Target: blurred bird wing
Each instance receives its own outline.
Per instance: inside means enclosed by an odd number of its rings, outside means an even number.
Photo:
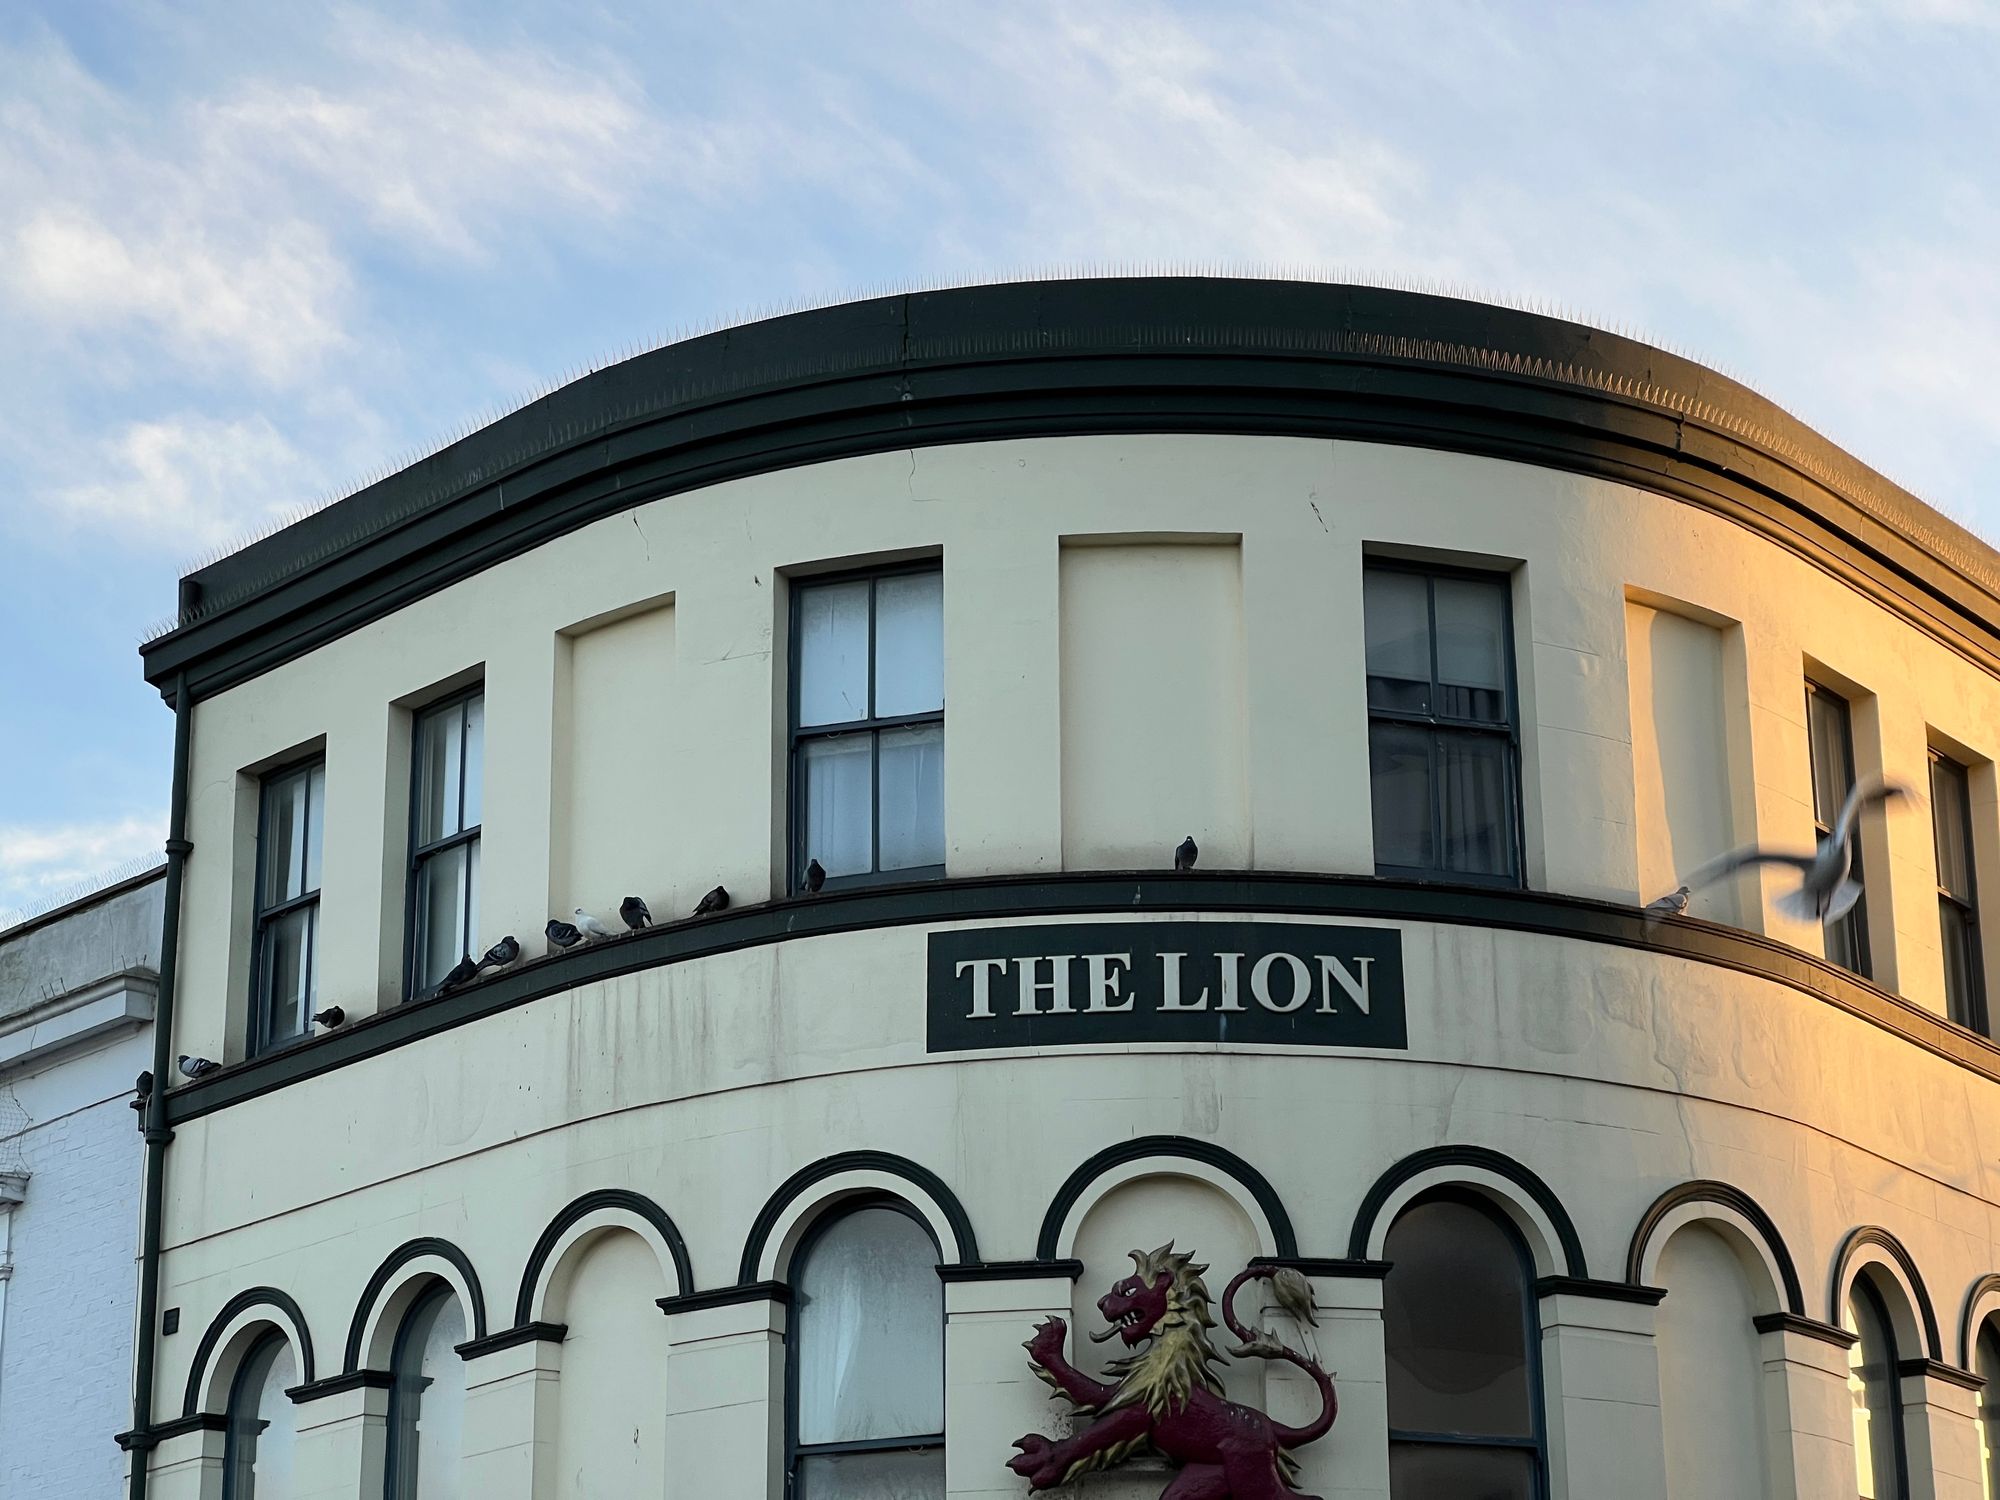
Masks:
[[[1684,881],[1691,891],[1729,877],[1746,867],[1762,864],[1776,864],[1798,869],[1802,874],[1814,869],[1817,855],[1769,849],[1755,844],[1736,849],[1707,862],[1685,876]]]
[[[1833,826],[1832,839],[1844,840],[1850,837],[1861,810],[1868,805],[1910,795],[1909,789],[1901,783],[1887,780],[1879,776],[1869,775],[1858,779],[1849,792],[1843,803]]]
[[[1843,880],[1828,899],[1821,917],[1822,921],[1829,922],[1836,921],[1852,910],[1859,901],[1863,893],[1862,884],[1850,877]]]

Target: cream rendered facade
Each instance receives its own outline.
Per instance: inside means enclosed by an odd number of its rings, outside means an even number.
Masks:
[[[2000,1303],[2000,1048],[1948,1022],[1927,786],[1934,747],[1969,767],[1976,866],[2000,872],[2000,681],[1862,568],[1661,490],[1524,458],[1302,432],[1120,431],[1009,435],[821,457],[648,497],[536,541],[180,705],[189,747],[171,1050],[226,1064],[173,1096],[159,1224],[157,1361],[131,1458],[161,1500],[220,1497],[236,1363],[275,1328],[296,1366],[293,1495],[384,1495],[387,1377],[399,1320],[429,1284],[449,1286],[468,1334],[458,1494],[781,1497],[787,1460],[787,1294],[794,1252],[828,1208],[866,1192],[904,1200],[935,1236],[944,1280],[945,1482],[951,1497],[1023,1496],[1009,1445],[1055,1420],[1019,1346],[1042,1315],[1069,1316],[1078,1350],[1129,1250],[1175,1240],[1227,1277],[1255,1256],[1287,1260],[1311,1279],[1341,1412],[1330,1435],[1299,1451],[1302,1491],[1353,1498],[1391,1494],[1383,1246],[1402,1207],[1449,1187],[1495,1203],[1532,1257],[1547,1494],[1559,1497],[1855,1494],[1855,1421],[1842,1309],[1855,1276],[1873,1278],[1896,1325],[1909,1496],[1967,1500],[1982,1493],[1981,1397],[1970,1343]],[[1405,1049],[1151,1041],[934,1052],[927,1040],[927,941],[956,928],[1236,920],[1399,933],[1408,1033]],[[787,894],[788,598],[799,578],[918,557],[943,567],[946,877],[935,887]],[[1459,564],[1509,578],[1519,722],[1523,890],[1375,882],[1362,568],[1373,556]],[[476,947],[518,933],[530,959],[445,999],[403,1002],[411,709],[470,681],[484,684],[485,792]],[[1856,763],[1918,792],[1864,825],[1874,986],[1825,965],[1820,930],[1780,916],[1781,871],[1648,925],[1631,908],[1734,842],[1810,846],[1814,819],[1803,685],[1809,676],[1850,696]],[[259,774],[314,752],[326,762],[317,993],[346,1023],[278,1057],[247,1057]],[[721,882],[734,899],[724,916],[542,959],[544,920],[638,892],[666,919]],[[1231,1362],[1228,1393],[1303,1422],[1314,1393],[1294,1371]],[[1150,1497],[1172,1476],[1142,1465],[1074,1492]],[[1176,886],[1171,850],[1191,832],[1202,864]]]

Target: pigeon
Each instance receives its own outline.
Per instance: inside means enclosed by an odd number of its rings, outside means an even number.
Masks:
[[[652,922],[650,911],[641,897],[634,895],[625,897],[619,908],[619,913],[627,928],[633,930],[638,930],[650,926]]]
[[[1846,797],[1830,833],[1823,837],[1811,855],[1746,846],[1712,860],[1687,876],[1688,887],[1697,888],[1726,878],[1753,864],[1779,864],[1799,870],[1803,880],[1800,889],[1780,897],[1774,903],[1779,911],[1795,920],[1823,924],[1838,920],[1854,907],[1863,892],[1860,883],[1851,877],[1858,815],[1865,806],[1910,795],[1906,786],[1872,777],[1857,782]]]
[[[552,917],[546,925],[545,934],[549,942],[556,948],[566,949],[575,945],[582,940],[582,934],[576,926]]]
[[[148,1106],[154,1085],[154,1076],[149,1069],[138,1074],[135,1083],[135,1096],[129,1103],[130,1109],[143,1112]]]
[[[519,941],[511,934],[505,936],[488,950],[479,962],[478,969],[499,968],[513,963],[520,957],[521,949]]]
[[[1690,886],[1683,884],[1673,891],[1661,896],[1646,904],[1644,908],[1646,912],[1658,915],[1680,915],[1686,912],[1689,904]]]
[[[726,910],[731,902],[725,886],[717,885],[702,897],[693,911],[693,915],[702,916]]]
[[[603,923],[582,908],[574,908],[575,924],[582,934],[591,940],[598,941],[609,939],[614,935]]]
[[[218,1070],[221,1065],[214,1061],[203,1057],[184,1055],[178,1057],[179,1070],[189,1079],[197,1079]]]
[[[471,979],[478,972],[478,964],[469,954],[459,960],[436,985],[435,992],[439,992],[462,985]]]
[[[826,871],[817,858],[809,859],[804,874],[804,890],[810,894],[817,894],[822,888],[826,878]]]
[[[1185,838],[1174,852],[1174,869],[1178,872],[1187,872],[1193,870],[1197,862],[1199,851],[1194,838],[1190,835]]]
[[[312,1020],[317,1024],[328,1029],[336,1028],[343,1024],[345,1019],[344,1008],[336,1005],[313,1015]]]

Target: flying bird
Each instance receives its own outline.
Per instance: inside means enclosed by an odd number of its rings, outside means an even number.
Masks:
[[[1801,887],[1776,899],[1777,910],[1796,920],[1824,924],[1841,918],[1859,901],[1863,888],[1852,876],[1854,845],[1859,815],[1869,805],[1910,795],[1906,786],[1872,777],[1861,780],[1848,793],[1830,832],[1820,839],[1812,855],[1767,849],[1751,844],[1709,862],[1687,876],[1688,887],[1696,889],[1726,878],[1753,864],[1778,864],[1800,871]]]
[[[619,907],[619,914],[629,930],[638,930],[650,926],[653,921],[650,912],[642,897],[632,895],[624,898]]]
[[[478,971],[478,964],[469,954],[461,958],[436,985],[435,992],[440,992],[467,983]]]
[[[503,967],[514,962],[520,957],[521,947],[518,939],[509,933],[487,951],[478,964],[478,970]]]
[[[197,1079],[219,1069],[220,1064],[204,1057],[181,1055],[178,1059],[179,1070],[189,1079]]]
[[[343,1024],[345,1019],[344,1008],[336,1005],[314,1014],[311,1019],[317,1024],[328,1029],[336,1028]]]
[[[1178,872],[1187,872],[1193,870],[1198,859],[1199,849],[1192,835],[1186,837],[1174,851],[1174,869]]]
[[[804,890],[810,894],[817,894],[822,888],[826,878],[826,871],[817,858],[809,859],[804,874]]]
[[[576,926],[552,917],[545,926],[545,934],[549,942],[558,949],[566,949],[575,945],[582,940],[582,934]]]
[[[1661,896],[1646,904],[1644,910],[1649,913],[1662,915],[1671,914],[1676,915],[1683,914],[1688,910],[1690,895],[1690,886],[1683,884],[1673,891]]]
[[[582,934],[594,941],[607,940],[613,936],[612,932],[599,920],[582,908],[574,908],[575,924]]]
[[[731,902],[725,886],[717,885],[703,896],[694,909],[693,915],[702,916],[726,910]]]

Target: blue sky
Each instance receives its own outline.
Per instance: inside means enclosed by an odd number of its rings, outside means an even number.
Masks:
[[[2000,537],[2000,0],[1679,0],[1666,4],[1002,4],[459,5],[410,0],[392,7],[20,0],[0,8],[0,413],[0,910],[33,906],[159,846],[165,819],[171,718],[141,679],[136,643],[171,608],[182,565],[588,365],[686,328],[911,281],[1090,266],[1292,267],[1450,285],[1633,330],[1736,374],[1983,535]]]

